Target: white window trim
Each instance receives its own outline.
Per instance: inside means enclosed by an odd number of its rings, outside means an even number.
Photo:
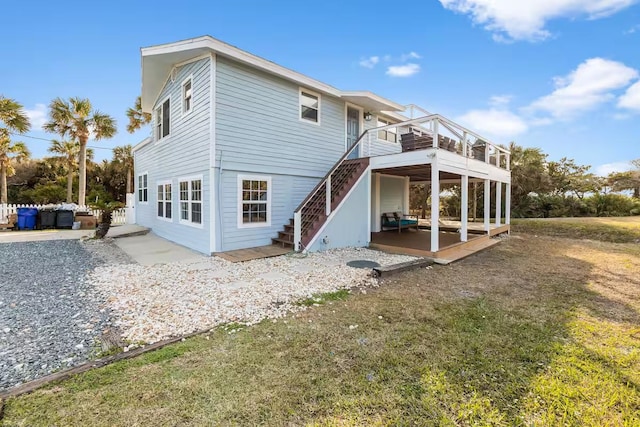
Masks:
[[[193,73],[186,78],[182,81],[181,88],[181,108],[182,116],[185,117],[192,113],[194,109],[194,90]],[[185,97],[184,88],[187,82],[191,81],[191,108],[187,111],[185,111]]]
[[[382,139],[378,137],[378,132],[380,131],[376,131],[376,139],[378,142],[385,143],[387,144],[396,146],[400,144],[400,137],[399,132],[397,127],[396,130],[396,142],[392,142],[387,140],[388,139]],[[389,122],[390,125],[398,123],[391,120],[390,119],[382,118],[383,121]],[[380,117],[376,116],[376,127],[378,127],[378,122],[379,118]]]
[[[249,175],[239,174],[237,177],[237,225],[239,229],[250,228],[262,228],[271,226],[272,187],[272,180],[271,176],[265,175]],[[244,202],[242,196],[242,180],[267,181],[267,196],[266,207],[267,213],[266,218],[266,222],[262,223],[243,223],[243,211],[242,207]]]
[[[307,89],[303,87],[299,87],[299,96],[298,105],[299,109],[298,114],[299,121],[319,126],[321,125],[321,116],[322,102],[322,98],[320,94],[314,91]],[[317,122],[302,118],[302,92],[304,92],[314,96],[318,96],[318,118]]]
[[[171,138],[171,133],[173,129],[172,120],[172,111],[173,101],[170,94],[168,95],[159,102],[158,102],[153,110],[153,117],[154,123],[153,134],[155,142],[160,142],[167,139]],[[156,116],[156,111],[160,108],[162,112],[162,105],[169,99],[169,109],[170,113],[169,124],[170,129],[168,135],[157,138],[156,132],[157,130],[157,123],[155,122]]]
[[[196,176],[181,177],[177,179],[177,192],[178,196],[177,198],[178,202],[177,207],[178,205],[178,222],[183,225],[198,228],[204,228],[205,197],[204,186],[204,182],[203,175],[194,175]],[[191,186],[191,181],[195,180],[200,180],[201,184],[201,188],[202,200],[200,200],[201,206],[201,223],[196,223],[191,221],[191,205],[192,201]],[[181,203],[183,202],[180,198],[180,182],[188,182],[188,186],[189,220],[182,220]]]
[[[149,195],[149,183],[148,172],[146,171],[141,173],[137,174],[136,185],[136,200],[138,204],[143,205],[148,205]],[[146,201],[142,201],[138,200],[139,198],[139,190],[145,187],[140,187],[139,182],[140,182],[139,177],[146,175],[147,177],[147,199]]]
[[[163,180],[161,181],[157,181],[155,186],[156,194],[156,219],[168,222],[173,222],[174,212],[174,201],[173,203],[174,186],[172,180]],[[163,216],[158,216],[157,211],[157,205],[159,202],[157,191],[157,187],[161,185],[163,186],[163,198],[165,190],[164,187],[167,183],[171,185],[171,199],[167,200],[163,200],[163,213],[165,213],[166,205],[165,207],[167,201],[171,202],[171,218],[167,218]]]

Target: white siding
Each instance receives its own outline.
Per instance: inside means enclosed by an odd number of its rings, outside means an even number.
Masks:
[[[351,247],[361,247],[368,246],[370,240],[369,217],[369,212],[368,208],[370,195],[369,182],[371,175],[370,171],[366,171],[360,182],[356,184],[351,193],[342,203],[333,217],[330,217],[324,229],[319,233],[318,238],[310,247],[309,250],[311,252],[336,248]],[[322,240],[325,239],[326,243]]]
[[[386,213],[397,212],[409,213],[407,212],[403,212],[404,207],[405,181],[404,177],[398,177],[384,176],[384,175],[380,177],[380,214]]]
[[[293,215],[294,210],[342,155],[345,149],[345,103],[328,95],[321,95],[320,126],[299,120],[299,86],[285,80],[248,67],[218,56],[216,68],[216,170],[219,175],[220,202],[222,207],[218,240],[223,251],[270,244]],[[238,228],[238,174],[269,175],[272,180],[272,198],[271,227]]]
[[[321,95],[320,125],[299,120],[299,86],[285,80],[248,67],[218,56],[216,83],[216,167],[221,157],[227,169],[293,174],[320,177],[328,171],[345,151],[345,135],[344,102],[327,95]]]
[[[399,141],[400,136],[398,134],[398,142],[395,143],[384,140],[378,139],[376,131],[372,131],[370,142],[364,142],[368,145],[363,149],[363,153],[369,153],[369,156],[376,156],[388,154],[393,154],[402,152],[401,145]],[[375,114],[369,122],[365,121],[364,130],[372,129],[378,127],[377,122],[377,117]],[[369,139],[369,136],[365,137]]]
[[[170,96],[171,123],[170,135],[159,141],[154,141],[135,152],[135,165],[136,175],[143,172],[148,172],[149,204],[136,203],[136,223],[149,227],[158,235],[203,253],[211,253],[209,237],[211,200],[209,173],[210,115],[210,60],[206,58],[179,68],[173,81],[169,80],[158,99],[159,103]],[[179,223],[179,199],[178,178],[202,175],[203,203],[203,219],[202,227],[198,228]],[[172,181],[172,221],[159,220],[156,215],[157,203],[156,185],[157,181]],[[182,118],[182,82],[193,74],[193,111]]]
[[[222,223],[220,239],[223,251],[271,244],[271,237],[277,237],[278,231],[282,230],[284,224],[288,224],[296,207],[307,195],[317,183],[318,179],[300,176],[277,174],[268,174],[271,178],[271,225],[267,227],[243,228],[238,227],[239,196],[237,187],[238,187],[238,174],[256,174],[255,172],[223,170],[221,176],[221,189]]]

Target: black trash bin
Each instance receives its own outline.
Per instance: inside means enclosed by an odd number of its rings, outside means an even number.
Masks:
[[[74,212],[71,210],[57,210],[56,213],[56,228],[63,229],[70,229],[73,227],[74,217]]]
[[[56,227],[56,220],[57,218],[56,211],[52,210],[39,210],[39,223],[41,229],[48,229]]]

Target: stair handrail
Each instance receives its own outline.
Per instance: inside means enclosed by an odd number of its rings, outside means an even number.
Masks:
[[[365,130],[360,136],[345,152],[342,156],[334,165],[324,177],[309,194],[298,206],[294,211],[294,214],[302,210],[305,206],[322,187],[326,185],[326,182],[336,169],[342,165],[347,158],[359,144],[364,137],[364,136],[368,134],[369,130]]]

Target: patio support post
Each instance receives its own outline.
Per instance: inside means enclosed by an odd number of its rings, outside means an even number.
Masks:
[[[511,184],[506,182],[505,187],[505,225],[510,225],[511,211]]]
[[[490,231],[490,202],[491,204],[490,191],[491,187],[489,179],[484,179],[484,217],[483,215],[484,222],[484,230],[488,235]]]
[[[502,184],[500,181],[496,181],[496,209],[495,213],[496,219],[495,218],[496,227],[500,227],[501,225],[501,218],[502,212],[501,214],[502,202]]]
[[[460,238],[462,242],[466,242],[468,239],[468,184],[468,175],[461,175],[461,221]]]
[[[439,169],[437,157],[434,157],[431,166],[431,244],[431,252],[437,252],[439,249],[439,219],[440,197],[440,192]],[[437,132],[435,134],[437,137]]]

